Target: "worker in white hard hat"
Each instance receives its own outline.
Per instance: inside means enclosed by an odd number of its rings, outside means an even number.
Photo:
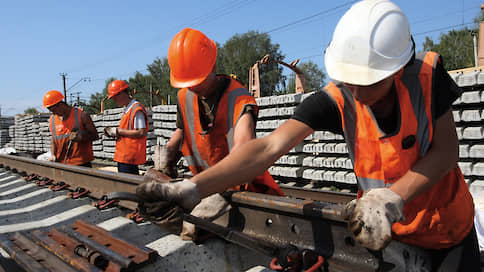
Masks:
[[[399,7],[388,0],[364,0],[356,3],[347,11],[336,26],[332,40],[325,53],[326,69],[332,80],[323,91],[317,92],[304,100],[298,107],[294,115],[268,136],[250,141],[231,153],[217,164],[189,180],[167,184],[144,184],[139,186],[137,192],[141,197],[175,202],[189,210],[204,197],[250,180],[264,171],[278,159],[316,130],[326,130],[344,135],[353,164],[359,187],[358,198],[347,204],[342,213],[359,243],[372,251],[383,250],[393,239],[423,250],[431,257],[426,271],[437,271],[443,264],[448,268],[449,263],[456,267],[448,271],[480,271],[479,251],[473,222],[474,212],[473,201],[458,165],[458,141],[450,105],[460,94],[460,90],[444,69],[441,58],[437,53],[427,52],[416,55],[408,20]],[[419,260],[407,260],[397,265],[397,271],[406,271],[408,264]]]

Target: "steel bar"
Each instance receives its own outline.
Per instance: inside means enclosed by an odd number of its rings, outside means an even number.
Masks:
[[[86,246],[102,254],[106,258],[122,267],[123,268],[128,270],[132,270],[136,264],[132,260],[108,248],[107,245],[103,245],[86,237],[70,228],[66,227],[59,228],[59,230],[64,233],[73,238],[79,241]]]
[[[77,270],[62,261],[53,254],[34,242],[24,235],[18,232],[17,232],[12,235],[10,239],[23,250],[28,254],[32,256],[36,261],[40,263],[44,266],[50,271],[69,272],[76,272]]]
[[[72,248],[75,248],[77,243],[68,237],[63,237],[61,241],[58,242],[38,230],[32,232],[33,239],[34,239],[45,248],[54,254],[67,263],[71,264],[75,268],[81,271],[86,272],[98,272],[102,271],[102,270],[91,264],[81,257],[75,255]],[[71,250],[68,249],[71,248]]]
[[[72,229],[81,234],[88,237],[92,240],[104,245],[114,252],[117,252],[121,255],[129,259],[139,265],[140,264],[156,259],[158,255],[157,252],[151,249],[144,246],[139,246],[125,240],[101,228],[81,220],[78,220],[73,224]]]
[[[6,235],[0,234],[0,245],[10,256],[10,257],[24,269],[27,271],[40,272],[48,271],[46,267],[43,266],[39,263],[31,256],[26,253],[10,240]]]

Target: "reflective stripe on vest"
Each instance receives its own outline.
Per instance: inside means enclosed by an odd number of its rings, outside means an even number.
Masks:
[[[195,117],[194,104],[194,93],[187,89],[185,97],[185,108],[184,115],[187,121],[188,126],[189,134],[191,138],[191,149],[193,154],[191,156],[183,155],[189,165],[200,167],[204,169],[208,168],[209,166],[208,162],[201,157],[200,152],[197,146],[194,132],[195,130]],[[237,88],[227,93],[227,125],[226,138],[228,146],[229,151],[233,149],[234,143],[233,139],[234,129],[234,120],[238,120],[243,112],[243,111],[234,119],[235,110],[236,102],[238,97],[244,95],[250,95],[246,89],[242,88]]]
[[[55,116],[52,116],[51,122],[51,126],[52,136],[55,142],[55,140],[58,140],[68,138],[70,135],[70,133],[65,134],[61,134],[57,135],[55,127]],[[80,126],[79,118],[79,114],[78,113],[79,109],[74,108],[74,116],[75,124],[74,128],[75,128],[79,131],[81,131]]]
[[[432,123],[433,123],[432,117],[428,113],[432,110],[426,104],[422,86],[420,80],[415,80],[415,75],[422,73],[432,73],[432,69],[438,60],[434,52],[424,56],[423,61],[417,61],[412,65],[410,65],[401,71],[401,81],[408,90],[408,94],[417,123],[416,140],[420,148],[419,153],[420,157],[424,156],[429,150],[433,131]],[[341,110],[341,104],[343,104],[342,110],[345,140],[347,144],[350,158],[355,166],[355,157],[357,121],[355,100],[348,89],[342,84],[338,84],[340,96],[336,93],[332,92],[331,98],[335,99]],[[363,176],[355,170],[356,177],[358,181],[359,188],[363,191],[375,188],[389,187],[392,182]],[[424,61],[431,62],[426,65],[422,65]],[[399,118],[405,118],[402,113]],[[397,103],[401,103],[400,98]],[[339,102],[337,100],[344,100]]]

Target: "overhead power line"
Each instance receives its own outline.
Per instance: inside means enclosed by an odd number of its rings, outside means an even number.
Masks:
[[[473,24],[473,22],[460,24],[444,27],[427,31],[423,32],[421,32],[413,34],[415,36],[423,35],[426,34],[430,33],[435,32],[446,30],[459,27],[465,26]]]

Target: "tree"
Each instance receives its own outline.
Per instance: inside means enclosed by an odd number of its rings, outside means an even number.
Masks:
[[[467,27],[461,30],[452,30],[445,34],[441,34],[439,38],[440,42],[436,43],[428,37],[425,38],[425,43],[423,43],[424,51],[434,51],[440,54],[444,61],[444,68],[447,70],[452,70],[465,68],[474,66],[474,57],[473,38],[470,31]]]
[[[34,114],[39,113],[37,109],[33,107],[31,107],[27,108],[24,112],[26,114]]]
[[[161,60],[158,56],[151,64],[147,65],[147,69],[150,73],[153,83],[152,81],[153,86],[152,87],[154,91],[159,90],[161,95],[165,99],[167,103],[170,102],[170,104],[176,104],[177,99],[177,95],[178,89],[172,87],[170,83],[170,70],[167,58],[163,57]]]
[[[243,84],[247,85],[249,77],[249,69],[259,60],[268,53],[273,60],[283,60],[284,56],[279,50],[279,44],[272,44],[270,37],[267,33],[260,33],[256,31],[250,31],[244,34],[237,34],[230,38],[223,46],[218,48],[217,73],[234,74]],[[261,64],[259,68],[260,73],[261,95],[266,96],[274,94],[282,85],[286,78],[282,73],[283,69],[277,63]]]
[[[101,102],[108,96],[108,92],[107,87],[113,80],[117,79],[112,77],[105,81],[105,85],[104,89],[100,92],[97,92],[91,95],[89,102],[86,104],[81,103],[82,106],[85,111],[90,114],[99,114],[101,109]],[[107,99],[109,100],[105,100],[105,105],[104,109],[109,109],[116,108],[118,107],[114,101],[111,100],[113,99]]]
[[[318,66],[318,65],[311,61],[309,61],[296,65],[303,73],[305,78],[305,82],[304,86],[306,91],[314,91],[321,90],[325,85],[325,78],[326,76],[322,70]],[[296,79],[296,75],[293,71],[289,76],[286,93],[293,93],[295,90]]]
[[[474,55],[473,39],[472,35],[478,35],[479,31],[479,23],[484,20],[484,11],[481,11],[479,15],[474,20],[475,25],[471,28],[466,28],[459,30],[452,30],[447,33],[442,33],[439,37],[439,43],[435,43],[430,37],[426,37],[423,46],[425,51],[434,51],[442,55],[444,62],[444,66],[446,70],[452,70],[466,68],[475,66]]]

